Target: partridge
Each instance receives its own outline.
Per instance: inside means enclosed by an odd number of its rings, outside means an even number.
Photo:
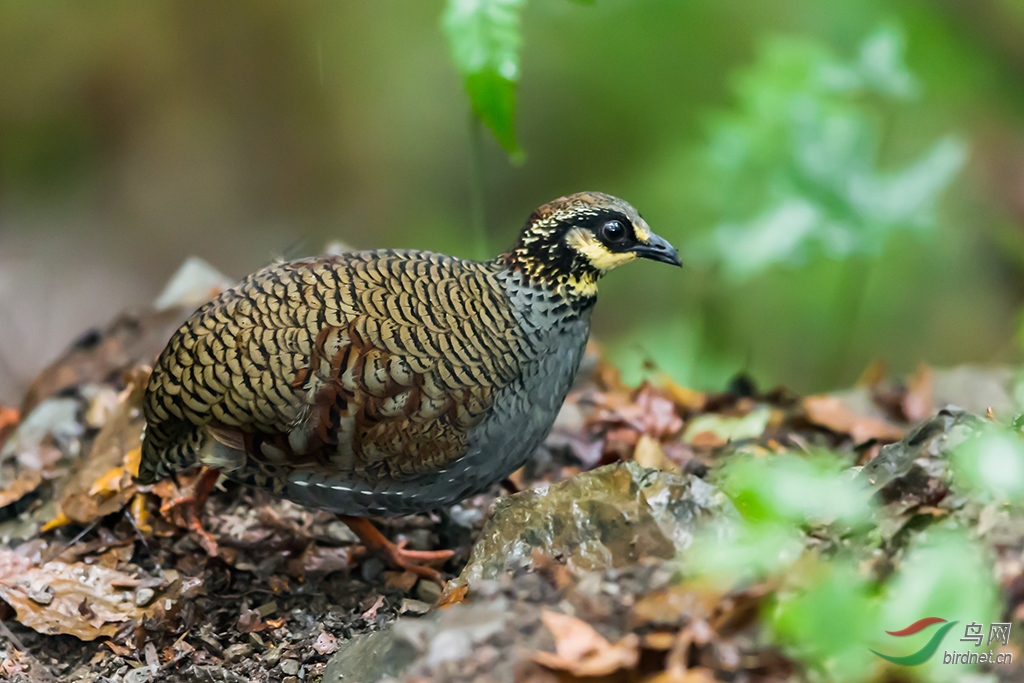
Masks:
[[[199,464],[210,468],[197,497],[203,497],[219,472],[244,484],[264,488],[295,502],[340,513],[364,542],[384,553],[393,563],[431,577],[437,574],[423,564],[448,555],[408,551],[387,541],[364,517],[414,514],[449,505],[486,490],[524,464],[546,436],[578,370],[588,337],[599,277],[616,267],[641,257],[680,266],[677,250],[652,232],[631,204],[607,194],[584,192],[554,200],[533,212],[512,248],[491,261],[477,262],[425,251],[361,251],[274,264],[252,274],[195,312],[174,334],[154,365],[144,406],[147,424],[138,479],[143,485]]]

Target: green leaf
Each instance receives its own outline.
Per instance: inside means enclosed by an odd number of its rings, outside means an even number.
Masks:
[[[731,460],[721,471],[719,483],[723,491],[733,502],[744,519],[752,523],[802,524],[806,522],[832,522],[840,519],[847,523],[860,523],[869,516],[869,492],[851,479],[851,473],[843,468],[842,459],[826,454],[802,456],[785,454],[765,457],[738,457]]]
[[[521,152],[514,130],[515,92],[519,76],[520,16],[526,0],[448,0],[442,19],[443,27],[449,42],[452,59],[463,78],[473,112],[492,132],[497,140],[510,155],[519,156]]]
[[[883,166],[882,139],[895,107],[918,96],[921,89],[903,61],[904,43],[901,32],[883,27],[865,40],[856,59],[840,60],[821,42],[779,37],[763,46],[757,61],[735,80],[735,107],[710,119],[709,139],[702,155],[710,205],[722,216],[717,226],[690,245],[691,260],[721,264],[724,276],[738,283],[777,265],[800,266],[819,254],[838,260],[879,254],[891,233],[914,230],[919,236],[937,232],[937,201],[967,160],[966,146],[954,137],[943,137],[917,158],[893,169]]]
[[[794,587],[780,591],[776,598],[776,603],[770,613],[771,636],[783,645],[787,652],[798,657],[821,675],[810,678],[840,682],[867,680],[876,660],[866,645],[878,631],[878,601],[872,598],[872,589],[849,559],[843,558],[830,562],[808,562],[789,573],[788,579]]]

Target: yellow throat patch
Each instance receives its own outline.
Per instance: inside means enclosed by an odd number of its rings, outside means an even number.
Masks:
[[[616,253],[611,251],[595,237],[593,233],[589,230],[574,228],[566,236],[566,243],[586,257],[593,267],[604,272],[636,259],[637,255],[631,252]],[[596,290],[596,282],[593,290]]]

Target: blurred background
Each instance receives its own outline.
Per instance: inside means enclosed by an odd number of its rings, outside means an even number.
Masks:
[[[1018,0],[862,0],[851,4],[809,0],[596,0],[531,0],[522,12],[516,135],[524,153],[515,163],[473,117],[441,25],[443,1],[198,3],[0,3],[0,400],[15,404],[35,373],[84,331],[128,308],[148,305],[186,256],[198,255],[236,279],[278,257],[310,255],[334,239],[358,248],[424,248],[472,258],[506,249],[533,208],[559,195],[589,188],[619,195],[636,205],[655,230],[678,245],[688,266],[682,271],[647,263],[621,269],[604,280],[593,333],[632,381],[657,368],[696,388],[717,387],[744,370],[761,383],[808,391],[847,386],[876,358],[898,374],[924,361],[937,365],[1012,362],[1019,358],[1017,331],[1024,294],[1024,4]]]

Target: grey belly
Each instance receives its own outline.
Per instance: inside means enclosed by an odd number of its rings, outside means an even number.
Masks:
[[[444,469],[408,480],[383,482],[370,486],[363,482],[303,472],[294,474],[281,494],[294,502],[349,515],[371,515],[388,516],[420,513],[450,505],[487,490],[523,465],[546,438],[576,374],[586,342],[585,336],[582,341],[564,347],[561,352],[549,355],[528,365],[519,379],[503,389],[495,399],[490,415],[469,433],[469,446],[465,454]]]

